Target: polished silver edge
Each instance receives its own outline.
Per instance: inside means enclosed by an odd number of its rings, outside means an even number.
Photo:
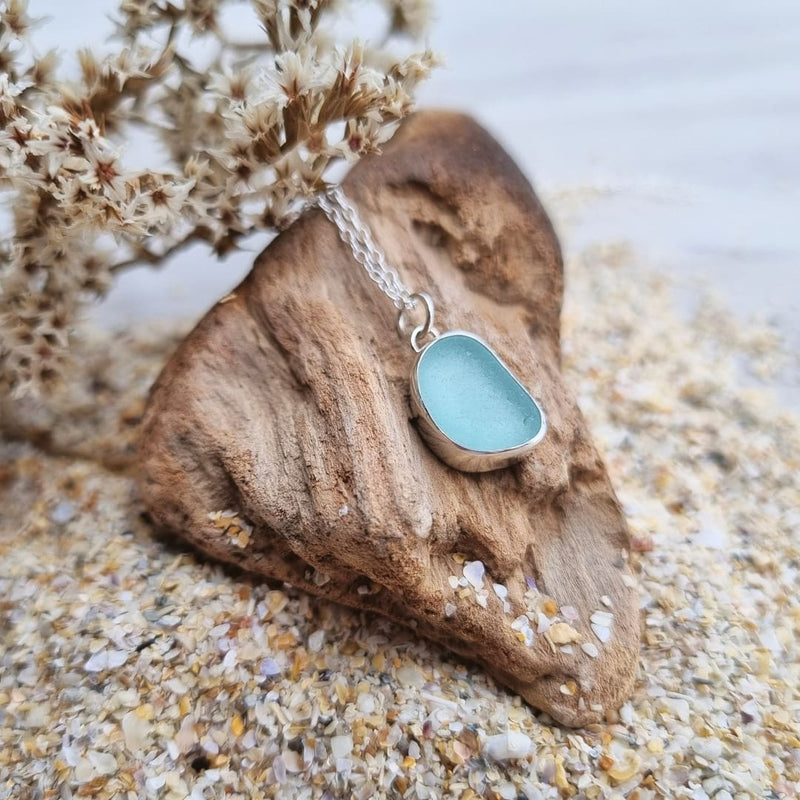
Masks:
[[[459,470],[470,472],[482,472],[502,468],[523,459],[544,437],[548,428],[547,418],[540,404],[520,381],[514,370],[509,367],[491,346],[480,337],[470,332],[459,330],[446,331],[421,349],[413,365],[411,377],[411,402],[414,415],[417,419],[421,434],[430,448],[442,461]],[[541,416],[542,425],[535,437],[516,447],[495,451],[476,451],[454,442],[435,423],[422,400],[418,379],[418,367],[427,350],[440,339],[454,335],[465,336],[475,340],[488,349],[535,405]]]

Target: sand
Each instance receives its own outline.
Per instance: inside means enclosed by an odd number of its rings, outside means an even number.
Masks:
[[[673,309],[670,284],[644,269],[622,245],[585,250],[568,264],[563,368],[605,456],[634,533],[634,560],[640,586],[643,642],[640,675],[633,697],[605,723],[574,731],[556,726],[469,664],[385,620],[331,606],[286,586],[272,586],[205,561],[153,532],[136,497],[129,461],[145,390],[184,327],[85,343],[72,390],[55,414],[27,411],[17,431],[25,439],[0,442],[0,559],[0,798],[395,798],[730,798],[797,797],[800,778],[800,604],[796,591],[800,566],[800,422],[763,391],[744,387],[743,368],[775,373],[787,359],[779,339],[769,330],[744,325],[708,303],[689,325]]]

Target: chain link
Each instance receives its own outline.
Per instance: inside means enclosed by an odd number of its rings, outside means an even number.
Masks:
[[[385,254],[374,240],[370,230],[361,219],[357,209],[346,196],[339,186],[335,186],[318,195],[314,201],[336,227],[342,240],[347,244],[356,260],[362,265],[370,278],[393,303],[401,311],[414,309],[417,304],[412,291],[403,284],[396,270],[388,264]]]

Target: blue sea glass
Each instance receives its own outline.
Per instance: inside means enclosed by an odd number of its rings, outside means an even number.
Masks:
[[[541,432],[543,424],[542,413],[534,400],[493,351],[479,339],[466,333],[452,332],[439,337],[429,344],[422,353],[417,364],[417,381],[420,397],[430,418],[444,435],[462,447],[476,452],[491,453],[519,447],[531,441]]]

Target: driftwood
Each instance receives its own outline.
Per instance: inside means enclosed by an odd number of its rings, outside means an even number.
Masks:
[[[423,443],[409,414],[409,375],[414,353],[394,334],[395,310],[364,274],[321,211],[308,212],[269,246],[233,296],[217,303],[179,347],[153,388],[140,439],[140,487],[155,521],[212,556],[344,604],[385,614],[483,667],[531,703],[567,725],[583,725],[618,707],[631,691],[637,662],[639,633],[636,594],[627,564],[629,536],[623,515],[583,419],[560,374],[559,320],[563,277],[559,245],[549,221],[526,179],[496,142],[472,120],[456,114],[420,113],[405,123],[381,156],[362,160],[343,184],[405,281],[434,295],[440,327],[469,329],[489,342],[547,410],[549,429],[543,442],[520,464],[493,472],[469,475],[444,466]],[[486,609],[471,587],[453,589],[450,576],[462,577],[464,559],[485,564]],[[531,609],[533,632],[552,623],[558,606],[558,625],[526,642],[514,619]],[[490,586],[492,582],[508,587],[508,610]],[[212,516],[222,510],[235,510],[237,518]]]

